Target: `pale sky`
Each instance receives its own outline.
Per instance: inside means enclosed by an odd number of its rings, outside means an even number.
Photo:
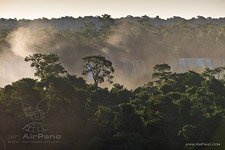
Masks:
[[[71,16],[75,17],[84,16],[91,16],[101,15],[106,13],[111,15],[113,18],[124,17],[128,15],[139,16],[147,15],[151,17],[159,16],[162,18],[169,18],[173,16],[180,16],[186,18],[190,18],[198,16],[211,17],[217,18],[220,17],[225,17],[225,0],[0,0],[0,18],[17,18],[19,19],[26,18],[30,19],[46,17],[47,18],[56,18],[64,16]]]

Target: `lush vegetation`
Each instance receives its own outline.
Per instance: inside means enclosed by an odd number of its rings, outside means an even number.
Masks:
[[[152,73],[154,65],[162,63],[166,63],[171,65],[173,69],[176,69],[175,65],[179,65],[176,58],[209,58],[224,59],[225,55],[225,18],[216,19],[200,17],[187,20],[179,17],[175,17],[165,20],[158,17],[152,18],[147,16],[137,17],[128,16],[124,18],[114,19],[108,15],[78,18],[66,17],[55,19],[38,19],[32,20],[0,19],[0,54],[4,57],[0,57],[0,62],[6,62],[10,63],[18,60],[22,64],[24,59],[17,56],[24,57],[29,54],[40,53],[56,53],[60,58],[62,63],[68,71],[77,74],[81,74],[82,58],[86,56],[95,55],[99,54],[109,59],[113,62],[115,69],[115,80],[125,85],[130,88],[135,88],[149,81],[149,77]],[[18,72],[25,72],[24,66],[16,66]],[[8,76],[1,75],[0,80],[8,80]],[[8,83],[15,80],[9,79]],[[8,54],[6,59],[4,54]],[[13,79],[19,79],[13,76]],[[0,83],[0,86],[6,83]],[[186,67],[181,69],[187,70]],[[19,78],[23,77],[21,74]]]
[[[26,121],[22,107],[21,102],[34,106],[41,101],[51,101],[51,108],[45,117],[45,122],[49,128],[49,133],[58,134],[62,134],[62,139],[61,144],[44,145],[28,144],[30,145],[16,144],[6,144],[11,149],[49,149],[85,150],[157,150],[194,149],[197,147],[186,147],[185,143],[215,142],[222,144],[219,148],[224,149],[223,145],[225,137],[224,125],[225,109],[225,86],[224,82],[225,68],[221,67],[212,70],[206,69],[202,74],[192,71],[182,73],[172,72],[170,66],[166,64],[159,64],[154,67],[153,80],[146,84],[133,90],[129,90],[121,84],[115,82],[111,89],[99,87],[99,84],[108,78],[112,80],[112,74],[114,70],[110,61],[101,56],[92,56],[83,58],[84,68],[84,74],[91,72],[93,68],[99,73],[92,76],[96,80],[91,84],[87,84],[83,78],[69,74],[59,62],[58,56],[54,54],[37,54],[26,57],[25,60],[31,62],[31,67],[36,68],[35,76],[39,77],[38,80],[27,78],[22,79],[4,87],[0,91],[0,135],[5,138],[10,134],[23,134],[22,128]]]

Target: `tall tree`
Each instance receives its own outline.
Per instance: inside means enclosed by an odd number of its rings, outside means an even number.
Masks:
[[[156,82],[156,83],[160,84],[168,79],[168,76],[171,75],[171,68],[168,64],[162,63],[164,64],[158,64],[153,67],[153,71],[154,71],[152,75],[152,77],[157,79]]]
[[[104,57],[99,55],[95,56],[88,56],[83,58],[84,63],[84,69],[82,74],[85,75],[91,73],[92,77],[94,81],[94,86],[97,87],[98,87],[98,84],[104,82],[106,80],[110,83],[112,83],[113,76],[111,75],[114,71],[114,69],[112,65],[112,62],[108,60]]]
[[[55,54],[36,54],[25,57],[25,61],[27,62],[31,61],[31,67],[34,67],[36,71],[34,75],[41,78],[41,79],[52,76],[53,77],[57,77],[68,74],[67,73],[67,72],[63,66],[57,61],[59,61],[59,57]]]

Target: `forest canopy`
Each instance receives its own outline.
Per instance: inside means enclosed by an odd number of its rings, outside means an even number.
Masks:
[[[49,19],[45,18],[32,20],[0,19],[0,87],[0,136],[0,150],[5,147],[9,149],[56,150],[153,150],[174,150],[208,148],[224,150],[225,122],[225,70],[224,66],[225,60],[225,18],[205,18],[201,16],[187,20],[179,17],[175,17],[165,20],[158,17],[152,18],[146,16],[138,17],[128,16],[124,18],[115,19],[106,14],[102,16],[77,18],[67,17]],[[21,135],[32,130],[32,135],[41,132],[48,134],[61,134],[61,140],[59,144],[38,145],[34,144],[7,144],[7,135]],[[195,145],[192,143],[200,143],[200,147]],[[209,143],[212,147],[206,147]],[[111,86],[109,89],[108,82]]]
[[[87,84],[84,78],[69,73],[61,74],[67,72],[59,62],[58,56],[54,54],[35,54],[26,58],[25,61],[42,62],[31,66],[37,69],[42,68],[41,72],[48,74],[39,76],[40,79],[24,78],[6,86],[0,90],[0,135],[4,139],[10,131],[20,135],[23,132],[21,128],[24,124],[25,118],[22,104],[32,107],[41,102],[48,102],[46,106],[51,104],[51,108],[45,117],[45,122],[48,127],[51,127],[48,132],[61,134],[62,140],[60,144],[43,145],[37,148],[46,149],[56,149],[109,150],[117,149],[120,150],[145,150],[156,149],[160,150],[171,149],[194,149],[199,147],[191,147],[186,144],[191,143],[217,143],[218,148],[224,149],[224,133],[225,102],[224,67],[220,67],[213,69],[208,68],[202,73],[191,71],[181,73],[173,72],[168,64],[159,64],[155,66],[153,74],[154,79],[153,81],[129,91],[125,86],[120,83],[115,83],[111,89],[99,87],[96,88],[95,83]],[[37,149],[35,144],[25,145],[7,144],[8,148],[16,148],[24,149],[24,147],[32,149]],[[39,75],[40,70],[36,70],[36,75]],[[105,58],[102,55],[97,57]],[[84,58],[93,58],[91,56]],[[50,67],[55,65],[58,67]],[[111,61],[107,60],[108,64]],[[63,71],[58,71],[58,68]]]
[[[67,71],[79,75],[82,73],[82,58],[86,56],[95,55],[101,55],[112,61],[115,71],[115,81],[122,83],[129,88],[136,88],[137,85],[140,86],[149,81],[149,77],[153,72],[153,67],[157,64],[166,63],[170,65],[172,70],[178,72],[183,71],[187,71],[194,68],[187,65],[189,61],[195,65],[203,65],[195,70],[204,70],[204,62],[206,61],[211,68],[221,66],[225,61],[225,41],[225,18],[216,19],[212,18],[205,18],[200,16],[196,18],[188,19],[177,17],[170,18],[166,20],[158,17],[152,18],[146,16],[138,17],[128,16],[124,18],[114,19],[107,15],[93,17],[89,16],[77,18],[67,17],[47,19],[45,18],[32,20],[0,19],[0,56],[0,61],[2,65],[3,71],[0,76],[1,81],[0,86],[3,86],[24,77],[32,77],[33,71],[28,71],[27,66],[23,60],[26,56],[38,53],[54,53],[58,55]],[[4,76],[8,72],[12,74],[9,76]],[[16,65],[13,70],[8,69]]]

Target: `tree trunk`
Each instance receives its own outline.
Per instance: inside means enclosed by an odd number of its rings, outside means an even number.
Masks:
[[[94,81],[94,86],[97,90],[98,86],[98,83],[95,79]]]

